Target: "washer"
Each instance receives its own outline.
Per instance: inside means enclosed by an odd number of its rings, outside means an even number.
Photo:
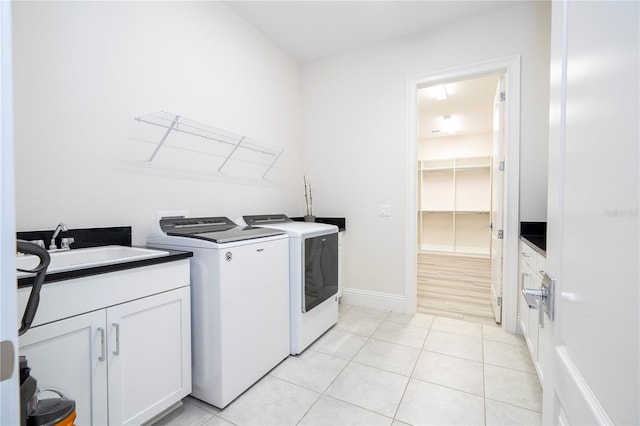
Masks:
[[[207,217],[203,218],[162,218],[148,238],[148,247],[191,251],[192,331],[192,396],[222,409],[289,355],[289,290],[288,243],[287,236],[283,231],[237,225],[226,217]]]
[[[338,321],[338,228],[334,225],[294,221],[283,214],[275,215],[263,215],[245,216],[237,221],[255,227],[266,227],[283,231],[289,236],[290,260],[290,316],[291,338],[290,354],[299,354]]]

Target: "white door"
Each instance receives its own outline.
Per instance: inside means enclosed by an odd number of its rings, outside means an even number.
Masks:
[[[556,319],[545,323],[552,342],[541,355],[545,373],[543,416],[543,424],[640,424],[639,277],[639,125],[639,30],[640,14],[638,2],[565,2],[553,2],[551,71],[547,272],[557,280],[555,295]]]
[[[491,193],[491,270],[492,306],[496,322],[501,324],[502,314],[502,296],[503,278],[502,274],[503,260],[503,172],[500,167],[504,158],[503,152],[504,134],[504,76],[500,76],[496,90],[493,106],[493,135]]]
[[[0,425],[19,424],[19,399],[18,390],[19,384],[17,362],[17,332],[18,328],[17,317],[15,255],[15,227],[14,178],[12,120],[11,37],[11,2],[0,1],[0,192],[1,196],[0,201]]]

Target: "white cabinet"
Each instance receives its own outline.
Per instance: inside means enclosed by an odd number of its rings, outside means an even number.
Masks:
[[[187,274],[176,289],[165,289],[166,285],[160,285],[161,292],[114,305],[107,303],[103,308],[36,326],[19,338],[20,354],[26,356],[33,376],[38,380],[39,387],[56,387],[65,391],[76,401],[77,425],[113,425],[140,424],[158,415],[191,392],[191,356],[190,289],[188,285],[188,258],[181,269]],[[63,306],[64,300],[57,300],[50,291],[41,304],[55,303]],[[84,285],[91,286],[91,277],[86,277]],[[63,289],[65,282],[44,285],[57,285]]]
[[[489,156],[425,160],[418,162],[418,238],[419,250],[476,255],[489,256],[490,252],[491,162]]]
[[[107,339],[109,424],[118,425],[139,424],[155,416],[191,392],[190,344],[190,308],[189,287],[179,289],[108,308],[106,312]]]
[[[542,384],[544,377],[540,355],[544,351],[545,343],[547,343],[544,324],[548,319],[544,313],[541,322],[539,309],[530,308],[522,292],[523,289],[527,289],[540,290],[542,285],[542,272],[547,259],[542,254],[538,253],[525,243],[520,240],[520,276],[519,291],[518,314],[520,327],[526,342],[539,378]]]
[[[76,425],[108,425],[107,378],[107,363],[99,360],[102,350],[101,338],[106,326],[106,319],[104,309],[32,328],[25,334],[19,338],[19,353],[26,356],[32,375],[37,379],[39,388],[57,387],[69,394],[76,403]]]
[[[342,297],[344,285],[344,250],[345,252],[344,243],[344,231],[340,231],[338,234],[338,288],[337,297],[340,298]]]

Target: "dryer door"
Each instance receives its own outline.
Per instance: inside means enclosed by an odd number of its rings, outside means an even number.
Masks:
[[[337,294],[338,288],[338,233],[330,234],[304,239],[304,277],[303,312],[307,312],[331,297]]]

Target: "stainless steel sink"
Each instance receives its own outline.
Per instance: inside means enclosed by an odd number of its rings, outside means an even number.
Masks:
[[[69,250],[50,253],[51,261],[47,273],[58,272],[92,267],[165,256],[169,254],[169,252],[161,250],[113,245],[109,246]],[[31,255],[18,255],[16,258],[16,268],[28,270],[35,268],[39,263],[38,257]],[[22,272],[18,272],[18,277],[28,275],[28,273]]]

